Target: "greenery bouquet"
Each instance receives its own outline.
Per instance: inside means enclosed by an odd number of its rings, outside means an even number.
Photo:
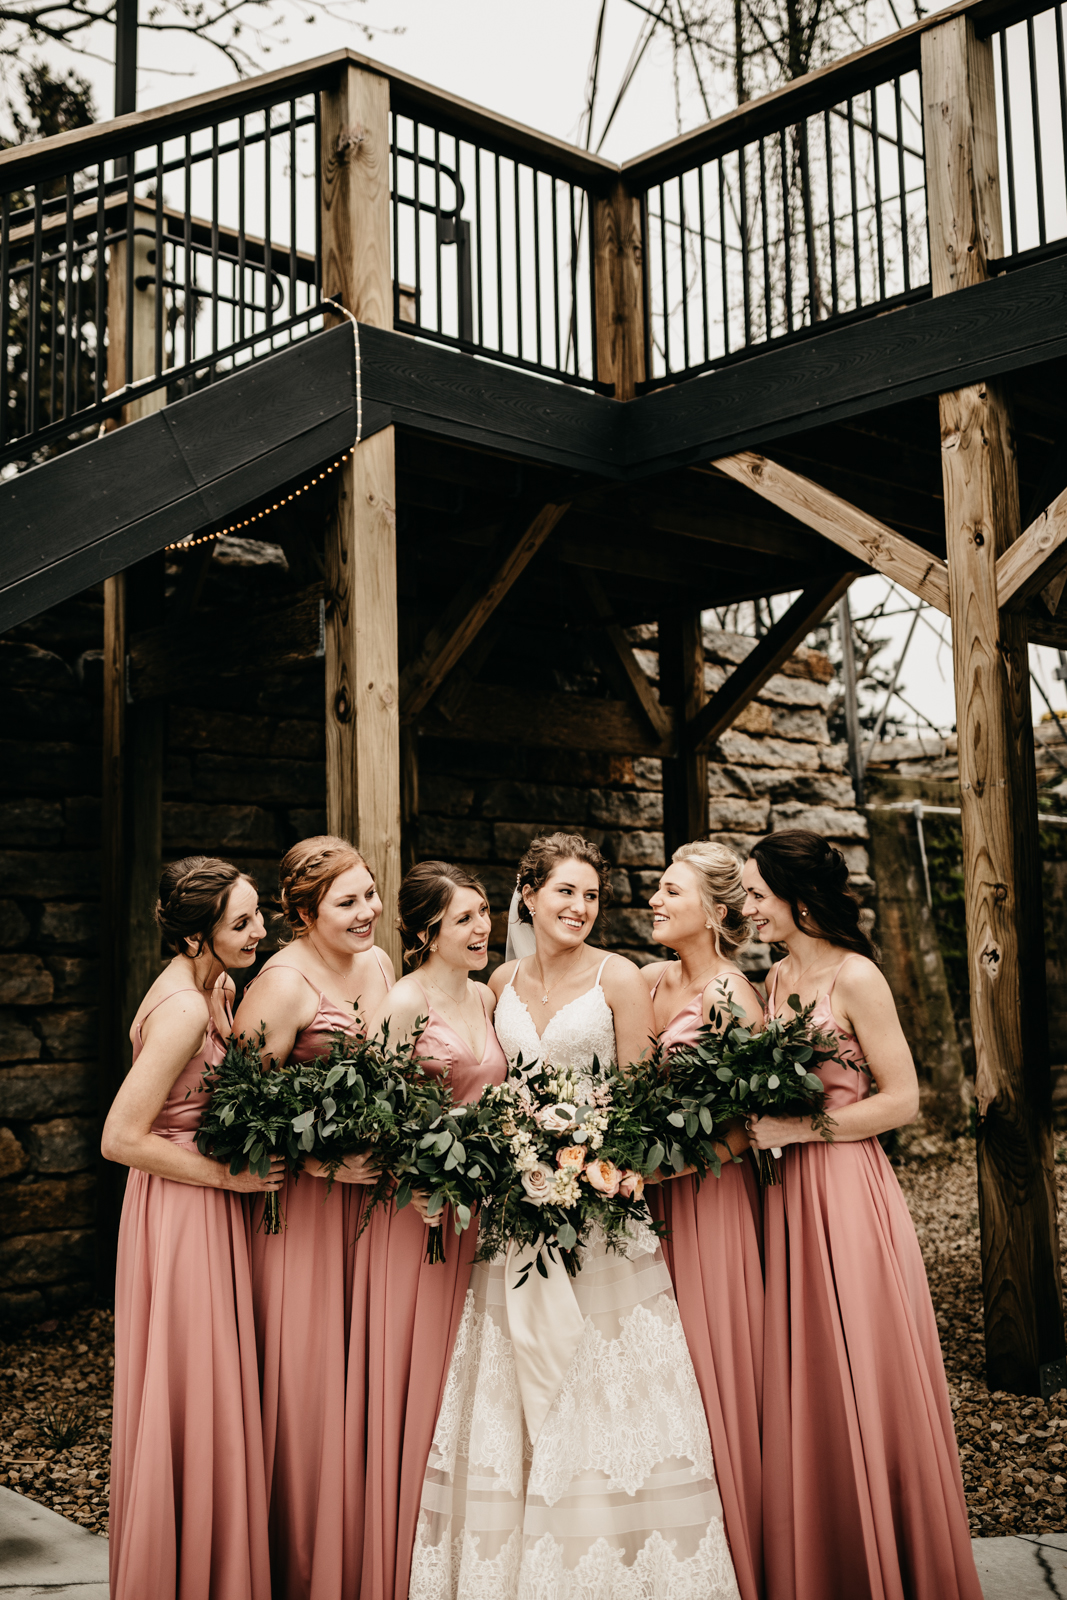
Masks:
[[[222,1062],[205,1074],[199,1087],[210,1091],[211,1097],[195,1137],[198,1151],[228,1165],[234,1176],[248,1167],[255,1175],[267,1177],[272,1156],[281,1154],[293,1168],[298,1168],[302,1158],[301,1138],[293,1123],[303,1114],[306,1091],[298,1065],[267,1071],[262,1061],[263,1032],[250,1041],[243,1036],[230,1037]],[[269,1235],[280,1231],[283,1221],[276,1192],[267,1195],[261,1225]]]

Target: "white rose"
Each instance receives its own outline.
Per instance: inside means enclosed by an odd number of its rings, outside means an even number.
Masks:
[[[556,1179],[556,1171],[545,1162],[538,1161],[533,1167],[522,1173],[521,1179],[528,1203],[543,1205],[548,1200]]]

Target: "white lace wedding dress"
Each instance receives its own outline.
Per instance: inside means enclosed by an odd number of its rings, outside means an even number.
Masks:
[[[536,1273],[522,1289],[507,1290],[504,1259],[474,1267],[425,1478],[411,1573],[410,1600],[725,1600],[738,1596],[716,1483],[707,1423],[665,1263],[651,1230],[639,1230],[627,1257],[592,1241],[576,1279],[564,1279],[578,1306],[576,1349],[534,1440],[530,1441],[507,1307],[508,1296],[542,1292]],[[594,1054],[605,1065],[616,1062],[613,1017],[600,984],[601,965],[594,987],[556,1013],[539,1040],[529,1011],[509,982],[493,1019],[508,1059],[590,1069]]]

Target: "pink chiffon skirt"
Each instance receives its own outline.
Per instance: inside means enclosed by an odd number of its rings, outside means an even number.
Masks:
[[[271,1600],[259,1392],[249,1264],[248,1217],[240,1196],[130,1171],[121,1218],[116,1281],[115,1382],[110,1541],[110,1594],[115,1600]]]
[[[763,1600],[761,1423],[762,1405],[764,1300],[761,1204],[754,1163],[747,1155],[741,1164],[724,1163],[720,1178],[709,1175],[699,1188],[692,1177],[671,1180],[645,1190],[652,1216],[665,1222],[669,1230],[663,1248],[706,1413],[727,1536],[742,1600]]]
[[[917,1236],[895,1174],[876,1139],[855,1142],[793,1146],[782,1155],[781,1186],[764,1190],[767,1313],[764,1397],[764,1532],[767,1593],[775,1600],[982,1600],[973,1558],[951,1411],[935,1319]]]

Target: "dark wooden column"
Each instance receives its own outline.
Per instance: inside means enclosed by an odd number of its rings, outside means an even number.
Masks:
[[[996,561],[1020,533],[1019,495],[1010,407],[999,385],[988,381],[940,395],[940,409],[947,554],[953,640],[971,1013],[977,1060],[979,1206],[989,1387],[1033,1395],[1053,1392],[1065,1385],[1064,1338],[1054,1180],[1040,861],[1038,852],[1035,771],[1025,619],[998,608]],[[932,287],[935,296],[955,292],[988,277],[988,261],[1002,255],[992,48],[966,16],[958,16],[922,35],[922,69]]]
[[[687,734],[686,727],[705,703],[703,634],[700,611],[659,620],[660,699],[663,704],[677,709],[680,745],[676,754],[663,760],[664,850],[666,865],[677,846],[703,837],[707,831],[708,807],[708,757]]]

